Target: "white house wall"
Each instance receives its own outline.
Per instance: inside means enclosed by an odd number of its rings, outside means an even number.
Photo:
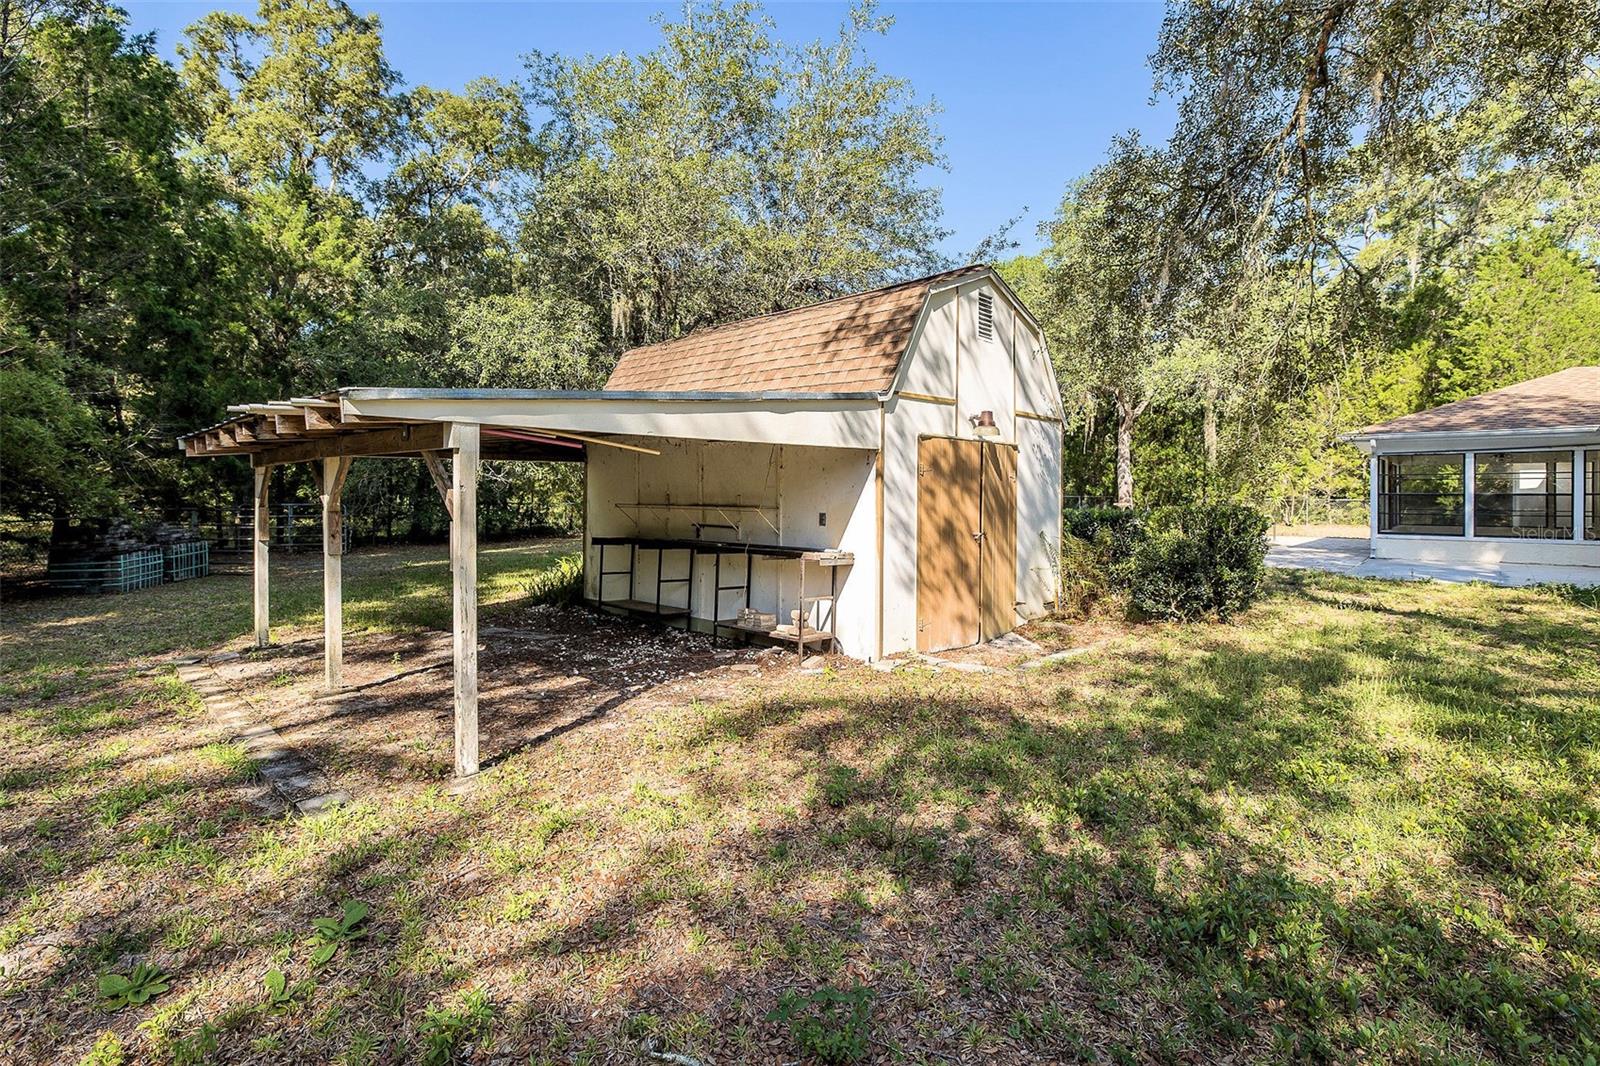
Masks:
[[[883,651],[886,656],[916,649],[917,528],[919,439],[922,435],[950,436],[952,407],[894,396],[888,403],[885,412],[884,469],[884,532]]]
[[[956,395],[954,355],[956,347],[957,312],[957,289],[952,288],[930,295],[910,346],[912,357],[906,360],[900,375],[899,390],[920,395],[951,399]]]
[[[1529,538],[1502,538],[1379,534],[1376,539],[1374,558],[1427,563],[1497,565],[1502,563],[1600,567],[1600,542]]]
[[[854,553],[855,565],[840,569],[837,631],[843,652],[864,659],[876,655],[876,509],[873,453],[867,450],[650,438],[617,438],[660,450],[659,457],[598,446],[588,450],[587,535],[695,538],[693,523],[737,522],[739,530],[707,528],[700,539],[843,549]],[[752,571],[752,607],[786,616],[800,606],[797,561],[756,558]],[[691,612],[703,629],[713,616],[715,572],[711,555],[698,556]],[[654,600],[658,554],[652,550],[640,550],[635,571],[635,599]],[[599,549],[586,540],[585,596],[599,598]],[[637,503],[738,504],[761,508],[760,512],[706,509],[650,509]],[[807,565],[807,595],[825,594],[829,586],[828,568]],[[723,585],[738,584],[743,574],[744,557],[723,556]],[[667,578],[686,575],[687,553],[668,551],[664,563]],[[607,569],[626,569],[627,546],[606,547]],[[665,585],[662,602],[683,606],[690,592],[682,585]],[[606,600],[625,598],[626,577],[607,578]],[[728,593],[720,603],[725,618],[743,606],[742,594]]]
[[[1038,334],[1024,317],[1017,315],[1015,353],[1017,392],[1017,405],[1021,411],[1060,418],[1062,414],[1056,377],[1048,352]]]
[[[971,419],[984,410],[992,411],[1002,440],[1015,444],[1015,385],[1011,335],[1013,314],[1008,302],[991,282],[984,280],[960,287],[957,315],[958,346],[954,355],[957,383],[955,394],[958,434],[967,437],[976,436]],[[978,295],[987,291],[994,299],[994,325],[992,338],[985,340],[979,334]],[[932,351],[918,346],[917,355],[932,355]]]
[[[1062,499],[1061,494],[1062,426],[1058,423],[1022,418],[1018,420],[1018,506],[1017,594],[1019,613],[1031,618],[1043,613],[1046,605],[1058,600]]]

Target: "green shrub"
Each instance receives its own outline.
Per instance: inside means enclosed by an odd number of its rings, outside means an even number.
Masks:
[[[1133,606],[1147,616],[1175,620],[1189,620],[1213,616],[1225,619],[1249,607],[1259,593],[1264,574],[1268,521],[1263,514],[1246,506],[1222,503],[1157,508],[1141,521],[1141,534],[1128,565],[1127,580]]]
[[[1111,507],[1073,507],[1063,511],[1063,535],[1083,541],[1102,545],[1109,553],[1113,563],[1129,559],[1139,539],[1142,523],[1141,512],[1133,508]]]
[[[525,587],[528,598],[536,604],[569,605],[580,601],[583,591],[583,562],[579,552],[559,556],[550,566],[537,572]]]
[[[1131,508],[1085,507],[1063,511],[1063,533],[1060,562],[1060,602],[1057,607],[1063,614],[1080,617],[1093,613],[1118,596],[1127,586],[1127,567],[1142,534],[1141,513]]]

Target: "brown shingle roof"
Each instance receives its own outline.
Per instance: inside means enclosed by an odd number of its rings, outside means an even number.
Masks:
[[[1571,368],[1420,412],[1406,415],[1363,429],[1356,436],[1398,433],[1426,433],[1537,429],[1586,426],[1600,426],[1600,365]]]
[[[802,307],[693,332],[679,339],[635,348],[625,352],[605,385],[606,390],[645,391],[733,391],[876,392],[889,388],[931,286],[985,273],[987,267],[971,266]]]

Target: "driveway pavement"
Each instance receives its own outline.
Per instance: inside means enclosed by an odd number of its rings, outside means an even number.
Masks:
[[[1563,583],[1586,587],[1600,586],[1600,567],[1523,564],[1439,564],[1368,558],[1368,540],[1343,537],[1310,537],[1280,536],[1274,538],[1266,559],[1267,565],[1280,568],[1313,569],[1356,576],[1406,580],[1436,580],[1456,582],[1484,581],[1492,584],[1510,586],[1551,583]]]

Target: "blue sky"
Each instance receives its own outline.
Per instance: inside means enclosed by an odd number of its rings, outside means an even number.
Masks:
[[[942,250],[958,257],[1024,207],[1028,214],[1013,232],[1025,251],[1038,250],[1037,223],[1053,214],[1066,183],[1098,162],[1113,134],[1138,127],[1153,141],[1166,138],[1174,111],[1167,101],[1151,106],[1148,58],[1163,14],[1160,3],[883,3],[881,10],[896,19],[890,34],[870,41],[871,54],[882,70],[909,79],[920,97],[937,99],[949,171],[931,173],[927,180],[944,188],[945,227],[953,231]],[[456,89],[480,74],[517,79],[522,73],[521,56],[530,51],[597,54],[646,51],[658,41],[653,15],[679,10],[675,3],[384,2],[353,0],[357,10],[377,12],[383,20],[388,58],[409,83]],[[124,0],[135,32],[155,31],[159,49],[171,58],[185,25],[220,6],[253,13],[255,4]],[[767,7],[781,38],[795,43],[831,35],[848,8],[840,3],[774,3]]]

